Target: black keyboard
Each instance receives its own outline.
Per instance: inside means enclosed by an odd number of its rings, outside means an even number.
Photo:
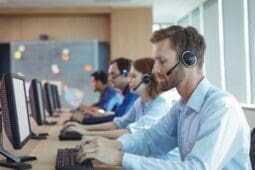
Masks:
[[[81,140],[82,139],[82,135],[80,133],[72,131],[60,131],[59,138],[59,140]]]
[[[77,162],[76,162],[75,158],[76,154],[78,151],[78,149],[72,148],[70,149],[58,149],[57,153],[56,164],[55,169],[58,170],[94,170],[92,162],[89,160],[85,161],[85,163],[81,164]]]

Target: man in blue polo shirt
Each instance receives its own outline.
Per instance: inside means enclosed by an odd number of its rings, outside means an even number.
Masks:
[[[130,109],[134,102],[138,97],[138,95],[131,93],[128,84],[128,73],[130,69],[131,65],[131,60],[124,58],[119,58],[114,60],[110,63],[110,65],[108,71],[108,79],[109,83],[113,85],[113,87],[114,87],[120,90],[123,96],[123,100],[121,105],[120,105],[112,112],[111,113],[103,111],[96,112],[92,112],[84,111],[85,117],[83,116],[77,115],[74,120],[81,122],[84,124],[91,124],[102,123],[110,121],[112,121],[114,117],[119,117],[127,113],[129,109]]]
[[[80,106],[80,110],[98,111],[100,109],[104,110],[105,111],[115,111],[115,110],[122,102],[122,97],[120,93],[115,89],[108,85],[107,80],[107,76],[104,71],[99,70],[91,74],[90,83],[91,81],[91,87],[95,92],[99,92],[100,94],[100,96],[99,101],[91,106],[86,106],[82,105]]]

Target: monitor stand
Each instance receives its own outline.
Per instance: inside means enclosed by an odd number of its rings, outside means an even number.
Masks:
[[[31,139],[42,140],[43,139],[47,139],[46,136],[48,136],[48,133],[37,133],[32,130],[31,131]]]
[[[29,161],[36,160],[37,158],[33,156],[27,156],[17,157],[6,150],[1,146],[3,145],[0,145],[0,154],[2,154],[5,158],[6,156],[6,160],[0,160],[0,166],[9,168],[14,169],[21,170],[26,169],[30,169],[32,168],[31,164],[23,163]]]

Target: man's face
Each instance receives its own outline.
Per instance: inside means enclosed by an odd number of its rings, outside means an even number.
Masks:
[[[118,88],[122,77],[120,74],[120,72],[116,63],[114,63],[110,65],[108,71],[108,81],[111,85],[112,84],[113,87]]]
[[[184,73],[181,64],[176,67],[172,72],[171,74],[167,76],[166,74],[177,62],[178,64],[178,59],[176,51],[171,48],[170,40],[167,38],[153,44],[152,47],[153,47],[152,56],[155,60],[155,63],[153,69],[153,76],[157,83],[157,89],[160,91],[165,91],[173,88],[177,86],[184,78]]]
[[[95,80],[94,77],[90,77],[90,83],[92,90],[96,92],[97,90],[98,92],[98,82],[100,81]]]

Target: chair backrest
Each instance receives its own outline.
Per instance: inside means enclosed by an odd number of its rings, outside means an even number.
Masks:
[[[255,168],[255,128],[253,128],[251,133],[251,137],[250,152],[250,157],[252,168],[254,170]]]

